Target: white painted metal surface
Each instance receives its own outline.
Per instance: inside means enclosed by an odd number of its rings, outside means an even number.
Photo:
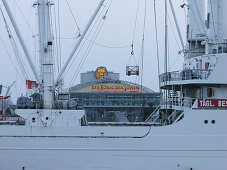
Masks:
[[[178,89],[179,95],[176,101],[164,102],[173,113],[180,113],[180,117],[176,118],[174,123],[163,126],[110,126],[106,125],[102,126],[82,126],[81,118],[85,115],[83,111],[53,110],[49,109],[39,110],[17,110],[16,112],[27,121],[25,125],[0,125],[0,169],[15,170],[27,169],[32,170],[64,170],[74,169],[81,170],[130,170],[150,169],[159,170],[227,170],[227,108],[199,108],[197,103],[199,98],[210,99],[227,98],[227,80],[225,75],[227,58],[223,51],[217,54],[211,54],[193,57],[185,60],[184,68],[188,70],[202,70],[210,71],[206,78],[188,79],[180,78],[180,70],[174,79],[167,74],[169,79],[164,79],[161,88],[174,92],[174,88]],[[208,96],[208,88],[212,88],[213,92],[211,97]],[[211,0],[225,3],[221,0]],[[214,48],[212,44],[209,48]],[[172,117],[172,113],[168,114]]]
[[[38,0],[38,22],[39,28],[38,26],[39,48],[39,54],[41,70],[40,71],[42,83],[41,86],[41,91],[43,96],[44,106],[45,109],[52,109],[53,105],[54,93],[54,76],[53,72],[54,70],[53,63],[54,65],[53,56],[53,39],[51,36],[51,23],[49,13],[50,15],[50,10],[51,4],[49,1],[45,0]]]
[[[210,15],[210,19],[208,33],[208,37],[215,42],[222,42],[227,39],[227,31],[226,29],[227,25],[226,21],[227,17],[227,10],[226,12],[227,1],[225,0],[208,0],[208,15]]]
[[[225,170],[227,167],[227,142],[226,126],[223,126],[227,120],[227,110],[212,111],[202,110],[192,110],[186,114],[184,119],[174,125],[159,127],[35,127],[23,126],[19,127],[13,126],[8,127],[4,126],[0,126],[0,153],[0,158],[1,168],[11,170],[19,170],[23,167],[30,170],[37,169],[47,170],[54,169],[76,169],[80,170],[89,169],[107,169],[120,170],[131,169],[135,170],[142,169],[153,169],[157,170],[176,169],[190,170],[190,168],[197,170],[214,170],[212,169]],[[213,119],[217,122],[214,124],[210,123]],[[208,120],[208,124],[204,124],[204,120]]]
[[[203,39],[205,37],[200,35],[204,35],[206,33],[205,24],[206,13],[205,10],[205,4],[206,0],[188,0],[188,25],[189,23],[188,30],[188,38],[187,36],[188,41],[193,40],[199,39]]]

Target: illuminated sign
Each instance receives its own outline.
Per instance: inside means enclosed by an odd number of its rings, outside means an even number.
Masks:
[[[198,102],[198,107],[201,108],[227,108],[227,99],[199,99]]]
[[[74,92],[149,92],[145,90],[140,88],[139,86],[135,85],[122,84],[116,83],[98,83],[96,84],[95,84],[87,86],[82,87],[78,89],[71,91]]]
[[[132,92],[130,91],[138,91],[136,92],[140,91],[140,88],[138,86],[124,85],[112,85],[103,84],[99,85],[93,85],[92,87],[92,91],[112,91],[117,92],[117,91],[121,92],[126,91],[126,92],[128,91]]]
[[[95,75],[98,80],[99,80],[105,76],[108,76],[108,72],[106,68],[107,67],[98,67],[95,72]]]

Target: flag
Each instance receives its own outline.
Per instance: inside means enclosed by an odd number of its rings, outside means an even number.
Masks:
[[[26,86],[28,89],[32,89],[32,81],[30,80],[26,80]]]
[[[39,84],[35,82],[35,88],[38,88],[39,86]]]
[[[36,81],[26,80],[26,87],[29,89],[38,88],[39,86],[38,82],[37,84]]]

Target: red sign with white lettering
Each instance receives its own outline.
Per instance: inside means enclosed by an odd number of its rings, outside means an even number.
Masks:
[[[199,99],[198,102],[198,108],[227,108],[227,99]]]

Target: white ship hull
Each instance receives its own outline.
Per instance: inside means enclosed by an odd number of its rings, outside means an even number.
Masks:
[[[192,110],[186,114],[184,119],[175,124],[169,126],[155,127],[112,127],[108,126],[102,127],[54,127],[0,126],[0,161],[1,169],[14,170],[20,170],[24,167],[29,170],[34,169],[44,170],[57,169],[61,170],[70,169],[86,170],[91,169],[137,170],[141,169],[168,170],[176,169],[195,170],[227,170],[227,126],[223,126],[227,120],[227,111],[223,110],[216,110],[214,116],[213,111],[204,110]],[[209,120],[208,124],[204,124],[204,120]],[[210,123],[215,119],[215,124]]]

